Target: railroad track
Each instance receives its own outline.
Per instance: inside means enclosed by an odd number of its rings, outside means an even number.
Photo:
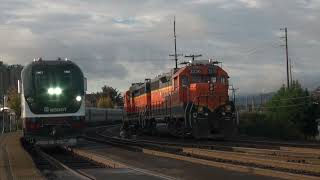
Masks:
[[[37,167],[41,172],[47,179],[77,179],[92,180],[96,180],[96,177],[83,171],[85,169],[97,169],[108,168],[106,166],[74,154],[68,149],[59,147],[55,148],[46,148],[46,149],[38,147],[34,147],[29,145],[24,144],[25,148],[31,155]]]
[[[226,145],[216,145],[184,143],[173,142],[142,140],[138,140],[124,139],[97,134],[93,135],[89,136],[84,136],[85,139],[102,143],[106,143],[133,151],[140,151],[144,153],[159,156],[177,159],[184,160],[207,165],[224,167],[228,168],[245,169],[252,169],[256,172],[260,172],[262,174],[266,173],[272,176],[281,177],[287,177],[287,179],[319,179],[320,177],[320,159],[319,161],[320,153],[312,149],[309,151],[300,151],[296,149],[282,149],[273,147],[265,148],[260,148],[242,147],[238,146],[234,147],[230,144]],[[274,175],[276,174],[281,174],[278,176]]]
[[[232,140],[222,141],[196,141],[193,139],[161,138],[157,137],[143,136],[136,139],[121,139],[121,141],[126,141],[126,143],[134,143],[142,145],[161,146],[177,147],[192,148],[207,149],[225,151],[229,151],[236,152],[245,153],[246,156],[254,156],[267,159],[280,159],[284,161],[291,162],[303,163],[308,164],[320,164],[320,152],[315,143],[312,147],[310,143],[304,148],[305,143],[301,144],[293,143],[288,143],[295,146],[283,146],[287,144],[283,144],[276,142],[273,144],[268,142],[262,143],[265,141],[257,141],[259,142],[249,140],[244,143],[234,142],[229,142]],[[108,129],[103,131],[100,128],[91,135],[98,137],[102,137],[110,140],[110,136],[112,136],[114,140],[118,140],[114,133],[109,133]],[[110,128],[114,128],[116,126],[110,126]],[[311,147],[313,148],[306,148]],[[115,141],[112,142],[115,143]]]
[[[158,137],[152,136],[142,135],[136,137],[136,140],[145,141],[149,141],[153,142],[157,141],[158,143],[167,144],[184,144],[190,146],[196,146],[203,147],[207,146],[208,147],[212,146],[213,147],[218,145],[221,146],[244,147],[252,148],[267,149],[283,150],[288,149],[294,149],[300,151],[316,149],[312,151],[320,151],[320,143],[312,142],[294,142],[276,141],[248,138],[249,139],[233,138],[225,138],[222,140],[213,139],[209,140],[196,140],[188,138],[186,139],[181,139],[174,137],[169,136],[165,137]],[[114,125],[109,125],[96,128],[95,127],[96,133],[103,134],[109,136],[119,136],[120,132],[115,132],[114,128],[120,127],[119,123]]]

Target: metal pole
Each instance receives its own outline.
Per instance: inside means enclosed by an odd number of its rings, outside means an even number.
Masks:
[[[288,54],[288,39],[287,32],[287,28],[285,28],[285,39],[286,43],[285,41],[286,45],[286,60],[287,74],[287,84],[288,90],[290,88],[289,75],[289,69]]]
[[[174,45],[175,51],[175,67],[177,70],[178,66],[177,51],[176,48],[176,37],[175,22],[175,16],[174,19],[174,43],[175,47]]]
[[[5,99],[4,93],[3,95],[3,102],[2,115],[2,135],[4,133],[5,129],[4,115],[4,109],[5,103],[4,105]]]
[[[11,133],[12,129],[12,122],[10,114],[9,117],[9,123],[10,127],[9,128]]]
[[[4,109],[5,103],[4,105],[5,101],[5,99],[4,101],[5,97],[4,93],[5,95],[4,80],[4,72],[0,73],[2,74],[1,81],[2,79],[2,89],[3,95],[2,93],[3,97],[3,101],[2,116],[2,134],[3,134],[5,130],[4,117]]]
[[[286,54],[286,65],[287,81],[287,86],[288,90],[290,88],[289,73],[289,64],[288,49],[288,42],[287,27],[279,29],[282,30],[286,31],[285,32],[285,36],[280,38],[284,38],[285,40],[285,45],[281,45],[284,46],[285,46]]]

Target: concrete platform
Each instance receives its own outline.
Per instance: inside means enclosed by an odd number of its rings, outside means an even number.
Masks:
[[[28,153],[24,150],[20,142],[20,138],[22,137],[22,132],[14,132],[10,133],[0,134],[0,179],[3,180],[31,180],[29,179],[36,180],[40,180],[44,179],[40,172],[36,167],[32,159]]]
[[[123,163],[134,167],[161,174],[178,179],[191,179],[189,180],[198,179],[229,179],[252,180],[258,179],[265,180],[272,180],[277,178],[262,176],[248,173],[244,173],[222,169],[223,168],[216,168],[204,165],[183,161],[144,154],[140,152],[133,152],[103,144],[86,141],[82,140],[79,144],[78,149],[82,150],[98,155],[102,156],[120,163]],[[128,176],[124,176],[123,179],[135,179]]]

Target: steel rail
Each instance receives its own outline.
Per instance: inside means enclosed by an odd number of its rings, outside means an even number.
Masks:
[[[50,164],[56,167],[62,166],[60,167],[62,167],[66,170],[70,172],[72,174],[82,179],[87,180],[96,180],[96,178],[91,176],[87,174],[82,171],[78,170],[73,170],[75,169],[70,168],[55,158],[44,152],[38,147],[35,147],[34,149],[37,153],[39,155],[43,158],[47,160]]]

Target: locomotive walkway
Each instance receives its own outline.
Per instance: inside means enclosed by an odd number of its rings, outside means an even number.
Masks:
[[[12,133],[0,134],[0,179],[3,180],[40,180],[44,179],[38,170],[35,166],[32,159],[28,153],[24,149],[21,144],[20,139],[22,136],[22,132],[14,132]]]

